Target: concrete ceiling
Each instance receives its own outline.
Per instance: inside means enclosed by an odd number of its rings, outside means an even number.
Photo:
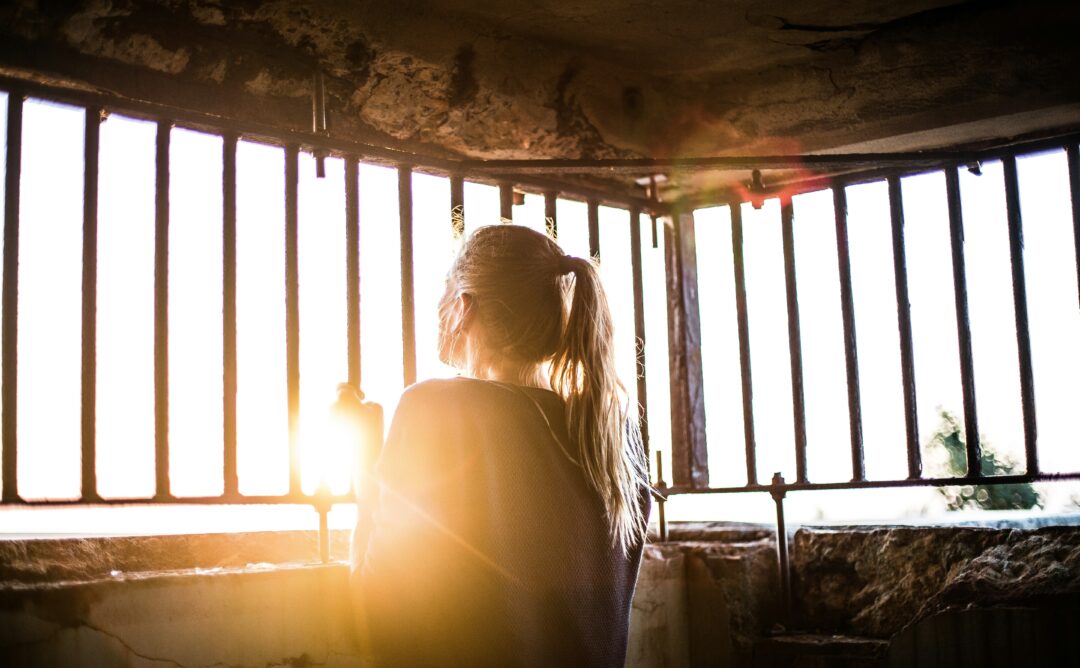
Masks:
[[[153,2],[23,0],[0,7],[0,74],[72,81],[124,96],[299,129],[309,128],[312,73],[325,72],[332,135],[436,155],[486,159],[675,157],[822,152],[913,150],[1002,141],[1016,136],[1053,134],[1080,127],[1080,3],[1048,0],[892,1],[669,0],[662,2],[599,0],[400,0],[395,3],[347,0],[160,0]],[[703,188],[746,176],[715,173],[682,178],[683,188]]]

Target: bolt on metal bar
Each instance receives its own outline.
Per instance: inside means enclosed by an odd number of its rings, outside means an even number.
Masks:
[[[96,473],[96,329],[98,205],[99,151],[102,109],[90,107],[85,110],[84,141],[84,179],[82,273],[81,444],[81,500],[92,501],[98,499]]]
[[[958,169],[955,165],[945,169],[953,271],[955,307],[957,323],[961,378],[965,416],[965,434],[968,478],[982,477],[981,450],[978,426],[973,360],[966,282],[963,223]]]
[[[155,497],[161,499],[171,497],[169,471],[169,379],[168,356],[168,325],[169,233],[170,141],[172,122],[162,119],[157,125],[156,144],[155,219],[154,341],[155,421]]]
[[[733,263],[736,311],[740,356],[741,388],[743,415],[745,458],[747,477],[747,485],[757,485],[756,460],[756,442],[753,409],[753,388],[750,349],[750,343],[744,261],[743,226],[741,205],[735,204],[729,206],[731,218]]]
[[[599,219],[598,202],[595,200],[588,200],[587,205],[588,237],[589,241],[589,251],[590,257],[599,262],[600,257]]]
[[[362,373],[361,352],[360,263],[359,238],[359,164],[356,156],[347,156],[345,160],[345,205],[346,273],[348,383],[356,389],[360,390]]]
[[[464,178],[459,175],[452,175],[450,178],[450,210],[452,237],[455,241],[460,240],[464,237],[465,229]]]
[[[649,444],[646,363],[646,343],[643,278],[640,209],[632,208],[629,213],[631,262],[635,333],[636,381],[639,424],[646,462],[648,462]]]
[[[782,197],[780,203],[787,304],[788,334],[792,391],[792,402],[795,445],[796,477],[799,482],[807,482],[807,443],[800,319],[797,288],[793,231],[793,204],[790,197]]]
[[[2,415],[2,477],[3,487],[2,498],[4,502],[18,502],[17,457],[17,389],[18,271],[22,128],[24,96],[18,92],[9,90],[8,99],[6,149],[4,246],[3,251],[2,323],[2,371],[3,383],[0,392],[0,411]]]
[[[514,188],[513,183],[505,182],[499,182],[500,218],[503,223],[513,223]]]
[[[298,166],[299,150],[296,145],[288,145],[285,152],[285,235],[286,359],[289,447],[289,494],[299,495],[301,491],[301,479],[299,441],[300,382],[300,318],[299,309],[298,218]]]
[[[544,193],[545,207],[545,226],[548,236],[552,239],[557,240],[558,236],[557,215],[557,192],[549,190]]]
[[[413,207],[412,170],[410,166],[402,165],[398,167],[399,185],[399,206],[401,282],[403,362],[403,374],[405,387],[416,383],[416,346],[414,290],[413,243]]]
[[[847,224],[847,205],[845,185],[838,183],[833,186],[834,208],[841,305],[843,322],[848,396],[848,402],[853,480],[861,480],[865,478],[860,389],[857,355],[857,343],[850,264]]]
[[[224,496],[231,496],[239,494],[237,456],[237,291],[237,269],[237,135],[229,132],[223,136],[222,162],[223,266],[223,318],[222,322],[223,350],[223,453]]]
[[[1015,156],[1010,155],[1003,158],[1006,202],[1009,232],[1015,321],[1017,340],[1022,410],[1024,426],[1026,469],[1027,473],[1037,473],[1039,469],[1037,445],[1037,430],[1036,407],[1027,302],[1026,279],[1024,264],[1024,250],[1022,217],[1016,161]]]
[[[1071,144],[1066,147],[1068,166],[1074,233],[1075,257],[1077,273],[1078,293],[1080,295],[1080,150],[1076,144]]]
[[[911,324],[910,299],[908,291],[903,207],[901,184],[898,176],[891,176],[888,181],[894,272],[900,346],[900,355],[904,402],[908,472],[909,478],[918,478],[923,474],[919,441],[917,415],[917,399],[914,375],[914,360]]]

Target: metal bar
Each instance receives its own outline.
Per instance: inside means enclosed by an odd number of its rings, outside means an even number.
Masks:
[[[703,380],[701,362],[701,341],[697,283],[697,265],[693,214],[681,213],[676,217],[672,226],[666,229],[669,347],[669,357],[672,427],[672,473],[674,482],[678,485],[704,486],[708,485],[708,463],[705,424]]]
[[[84,138],[84,152],[82,282],[81,438],[81,499],[91,501],[98,497],[96,474],[96,318],[97,274],[98,198],[100,126],[103,111],[98,108],[87,108],[85,115]]]
[[[545,225],[548,236],[553,239],[557,240],[558,236],[557,215],[557,192],[548,190],[544,193],[545,203]]]
[[[914,361],[910,305],[908,290],[902,192],[899,176],[892,176],[888,181],[895,281],[902,379],[903,386],[908,467],[909,478],[919,478],[922,474],[922,467],[917,418],[917,399],[914,375]]]
[[[359,239],[359,164],[356,158],[351,156],[345,159],[345,179],[346,209],[345,214],[347,323],[348,369],[348,381],[355,389],[360,389],[362,368],[361,355],[360,262]]]
[[[1015,156],[1007,156],[1003,160],[1006,200],[1009,232],[1015,319],[1019,364],[1021,397],[1024,427],[1026,468],[1028,473],[1037,473],[1039,469],[1037,446],[1037,422],[1030,335],[1028,316],[1022,216]]]
[[[239,494],[237,455],[237,318],[236,314],[237,212],[237,136],[231,133],[223,136],[222,174],[223,232],[223,330],[223,456],[224,496]]]
[[[598,201],[593,200],[589,200],[587,204],[588,237],[589,241],[589,249],[590,257],[599,262],[600,260],[600,250]]]
[[[500,208],[500,216],[501,222],[508,223],[513,223],[513,217],[514,185],[507,182],[500,182],[498,188],[499,188]]]
[[[464,190],[464,180],[462,176],[453,174],[450,178],[451,212],[451,223],[452,235],[454,240],[459,240],[463,238],[465,233],[465,213]]]
[[[756,461],[756,442],[753,409],[753,389],[751,365],[747,299],[745,280],[743,230],[741,205],[730,205],[732,232],[733,265],[737,323],[740,353],[741,387],[743,415],[745,458],[748,485],[757,484]]]
[[[777,523],[776,532],[776,545],[778,561],[778,576],[780,583],[780,606],[782,623],[787,629],[791,629],[792,619],[791,574],[784,508],[785,491],[784,487],[785,483],[783,476],[778,472],[773,475],[770,491],[775,503]]]
[[[99,499],[90,504],[80,499],[47,499],[25,500],[18,498],[0,503],[5,506],[120,506],[201,505],[256,505],[279,504],[314,506],[324,501],[323,496],[303,494],[239,496],[232,497],[216,496],[157,499],[153,498],[117,498]],[[963,486],[972,484],[972,479],[965,477],[933,478],[852,481],[821,483],[787,483],[779,488],[788,493],[836,490]],[[1048,473],[987,476],[977,481],[978,485],[1011,485],[1029,483],[1054,483],[1080,480],[1080,471],[1062,473]],[[718,487],[658,486],[666,496],[679,495],[760,493],[771,493],[777,487],[758,484],[752,486]],[[353,503],[355,499],[350,493],[329,496],[333,504]],[[653,451],[655,457],[660,451]]]
[[[1066,148],[1068,167],[1074,231],[1075,257],[1077,273],[1078,293],[1080,295],[1080,150],[1076,144],[1070,144]]]
[[[635,332],[636,379],[638,406],[638,416],[645,458],[645,462],[649,462],[649,441],[646,363],[646,341],[642,257],[641,224],[640,219],[641,211],[636,208],[629,211],[632,282]]]
[[[301,489],[301,478],[299,444],[300,380],[300,337],[298,242],[298,157],[299,149],[295,144],[285,147],[285,210],[286,350],[286,358],[289,446],[289,488],[291,494],[299,494]]]
[[[965,433],[968,477],[978,477],[982,476],[981,461],[981,450],[978,426],[972,350],[966,283],[963,224],[958,172],[957,167],[953,166],[945,170],[949,217],[954,286],[954,292],[964,409],[965,413]]]
[[[24,96],[19,92],[9,91],[8,97],[6,149],[5,198],[2,305],[2,389],[0,393],[0,411],[2,415],[2,462],[3,502],[18,502],[17,455],[17,392],[18,272],[22,129]]]
[[[405,387],[416,383],[416,350],[415,327],[414,284],[413,251],[413,200],[411,167],[403,165],[399,167],[399,214],[400,236],[401,286],[402,320],[403,361],[403,373]]]
[[[166,498],[171,496],[169,473],[169,403],[168,326],[169,230],[170,138],[172,123],[162,120],[157,124],[156,147],[155,225],[154,326],[155,436],[155,497]]]
[[[786,287],[790,367],[792,387],[792,399],[796,465],[796,477],[799,482],[807,482],[807,444],[801,338],[800,317],[798,301],[793,233],[793,206],[791,198],[781,198],[781,218]]]
[[[662,454],[658,449],[655,453],[656,471],[656,488],[659,492],[658,507],[658,518],[659,542],[666,542],[668,539],[668,535],[665,509],[667,492],[667,486],[664,477],[664,472]]]
[[[847,211],[846,192],[843,184],[836,184],[833,188],[837,251],[841,304],[843,321],[848,397],[848,402],[853,480],[861,480],[865,478],[859,375],[857,357],[857,343],[851,279],[847,224]]]

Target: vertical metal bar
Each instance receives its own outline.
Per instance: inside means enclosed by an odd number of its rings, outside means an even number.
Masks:
[[[399,212],[400,234],[401,288],[403,359],[403,368],[404,384],[408,386],[416,383],[416,359],[413,249],[413,210],[412,171],[410,166],[403,165],[398,167],[399,177]]]
[[[1080,149],[1074,144],[1066,147],[1069,173],[1070,193],[1071,197],[1074,232],[1075,256],[1078,287],[1078,294],[1080,294]]]
[[[793,205],[791,197],[781,197],[781,218],[786,287],[790,365],[792,388],[796,467],[797,483],[807,483],[807,446],[802,361],[800,316],[798,301],[793,232]]]
[[[464,180],[462,176],[453,174],[450,178],[451,214],[451,223],[452,235],[454,240],[459,240],[463,238],[465,233],[465,223]]]
[[[2,404],[2,432],[3,452],[2,456],[3,502],[18,502],[17,457],[17,344],[19,231],[23,95],[12,90],[8,95],[6,150],[4,245],[3,254],[2,321],[2,366],[3,382],[0,400]]]
[[[640,209],[632,208],[630,212],[630,235],[632,282],[634,310],[636,369],[636,381],[640,429],[645,456],[645,462],[649,461],[649,443],[646,363],[646,340],[643,286],[642,249],[641,234]]]
[[[589,200],[587,205],[589,249],[590,257],[598,261],[600,260],[599,218],[598,207],[598,203],[594,200]]]
[[[656,487],[660,495],[658,502],[658,518],[659,542],[667,542],[668,536],[665,508],[667,491],[666,481],[664,479],[664,472],[662,454],[658,449],[655,453],[656,469],[657,473],[656,480]]]
[[[545,221],[547,234],[551,238],[557,240],[558,236],[557,215],[557,193],[553,191],[548,191],[544,193],[545,203]]]
[[[776,538],[777,542],[778,572],[781,589],[780,594],[781,598],[780,607],[782,618],[782,623],[786,628],[790,629],[792,622],[792,606],[790,566],[785,517],[783,502],[786,494],[784,487],[785,483],[783,476],[778,472],[773,475],[770,492],[776,505],[777,528]]]
[[[1022,216],[1015,156],[1010,155],[1003,158],[1006,200],[1009,231],[1014,305],[1020,376],[1020,383],[1025,439],[1026,474],[1039,473],[1037,445],[1037,421],[1027,302]]]
[[[918,432],[916,387],[914,377],[914,362],[910,306],[907,277],[905,236],[901,185],[899,176],[892,176],[888,180],[894,266],[894,275],[897,307],[901,365],[904,401],[908,466],[908,478],[916,479],[922,476],[922,466]]]
[[[851,454],[852,460],[853,480],[860,481],[865,479],[865,472],[862,431],[860,389],[857,356],[857,346],[851,278],[847,224],[847,207],[845,186],[836,183],[833,188],[837,251],[846,363]]]
[[[170,149],[171,121],[158,121],[156,141],[155,232],[154,354],[155,374],[155,498],[165,499],[171,496],[169,473],[169,395],[168,338],[169,215]]]
[[[347,156],[345,160],[345,193],[346,197],[345,226],[346,250],[346,276],[348,359],[348,383],[357,389],[361,388],[361,361],[360,261],[359,244],[359,165],[356,156]]]
[[[513,223],[513,203],[514,199],[513,184],[506,182],[499,183],[500,209],[500,214],[501,222],[508,223]]]
[[[223,236],[223,330],[223,453],[224,496],[234,496],[238,494],[237,437],[237,320],[236,316],[237,208],[237,134],[228,132],[223,138],[222,170]]]
[[[82,357],[81,380],[81,429],[82,461],[81,500],[86,501],[98,500],[96,473],[96,311],[99,155],[100,129],[102,109],[92,107],[86,109],[84,143],[84,185],[82,275]]]
[[[743,225],[740,204],[732,204],[730,208],[732,231],[733,265],[737,323],[740,352],[741,388],[743,411],[744,441],[747,478],[747,485],[757,485],[756,460],[756,442],[753,409],[753,389],[751,368],[750,345],[744,263]]]
[[[300,336],[298,242],[298,146],[288,145],[285,154],[285,218],[286,342],[286,355],[289,449],[289,490],[291,495],[301,495],[301,478],[299,446],[300,376]]]
[[[676,213],[672,227],[666,229],[669,347],[669,361],[672,423],[672,466],[673,481],[676,486],[708,487],[708,462],[705,429],[704,397],[701,361],[701,341],[697,278],[697,265],[693,215],[689,213]]]
[[[976,400],[970,327],[967,297],[963,225],[958,173],[957,166],[945,168],[954,284],[954,292],[964,409],[965,413],[965,436],[967,455],[968,477],[982,477],[981,449],[976,408]]]

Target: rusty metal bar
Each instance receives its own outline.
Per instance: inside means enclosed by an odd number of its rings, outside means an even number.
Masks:
[[[953,271],[955,304],[965,420],[965,435],[968,477],[977,478],[982,476],[981,459],[981,449],[978,426],[972,349],[967,295],[963,224],[958,171],[956,165],[945,169]]]
[[[286,358],[289,446],[289,489],[291,494],[298,495],[301,490],[301,477],[299,444],[300,378],[300,316],[299,311],[298,204],[298,166],[299,150],[296,145],[286,146],[285,157],[285,238]]]
[[[508,182],[500,182],[498,188],[499,188],[500,210],[500,216],[501,222],[513,222],[514,185]]]
[[[345,188],[346,200],[345,223],[346,255],[347,342],[348,350],[348,383],[360,390],[362,369],[361,358],[360,260],[359,245],[359,162],[353,155],[345,158]]]
[[[96,472],[96,326],[98,201],[100,127],[102,116],[101,108],[87,108],[85,112],[84,145],[82,284],[81,435],[81,500],[92,501],[98,499]]]
[[[656,475],[656,489],[658,493],[658,524],[659,542],[667,542],[668,536],[665,507],[666,503],[667,489],[666,481],[664,479],[664,472],[662,454],[658,449],[655,453]]]
[[[465,233],[465,220],[464,181],[463,177],[459,175],[452,175],[450,178],[450,194],[451,222],[452,236],[454,240],[459,240],[463,238]]]
[[[1027,302],[1022,215],[1015,155],[1003,158],[1005,188],[1010,244],[1015,323],[1016,328],[1022,409],[1024,426],[1026,469],[1028,473],[1037,473],[1039,469],[1037,445],[1037,430],[1036,407]]]
[[[237,457],[237,294],[236,290],[237,276],[237,138],[236,134],[228,133],[223,136],[222,172],[223,236],[223,329],[223,456],[224,496],[231,496],[239,493]]]
[[[853,480],[861,480],[865,478],[859,375],[857,357],[857,345],[851,277],[847,224],[847,210],[846,191],[843,184],[835,184],[833,188],[835,221],[841,304],[843,321],[847,380],[851,451],[853,475]]]
[[[557,240],[558,236],[557,215],[557,192],[548,190],[544,193],[545,205],[545,225],[548,236],[553,239]]]
[[[1070,190],[1074,231],[1075,257],[1077,273],[1078,293],[1080,295],[1080,150],[1076,144],[1070,144],[1066,149],[1069,173]]]
[[[598,202],[594,200],[589,200],[587,204],[588,237],[589,241],[589,249],[590,257],[599,262],[600,257],[599,219]]]
[[[740,205],[734,204],[729,207],[731,216],[733,263],[737,324],[740,352],[741,387],[743,415],[745,458],[747,477],[747,485],[757,485],[756,458],[756,442],[753,409],[753,390],[750,349],[750,344],[744,262],[743,224]]]
[[[800,320],[797,287],[793,230],[793,206],[791,198],[781,198],[781,218],[786,289],[790,364],[792,388],[792,400],[795,443],[796,477],[799,482],[807,482],[807,442]]]
[[[701,341],[697,283],[697,264],[693,213],[681,213],[676,216],[672,226],[665,229],[668,299],[669,357],[672,425],[672,474],[675,485],[708,486],[708,464],[705,423],[703,380],[701,362]]]
[[[8,91],[8,101],[6,139],[5,205],[2,305],[2,389],[0,393],[0,412],[2,416],[2,478],[3,484],[2,501],[7,502],[18,502],[17,455],[17,388],[18,276],[19,230],[23,104],[24,98],[19,91]]]
[[[399,214],[400,236],[401,286],[402,320],[403,362],[404,385],[408,386],[416,383],[416,353],[413,256],[413,200],[411,167],[403,165],[398,168],[399,180]]]
[[[167,498],[171,496],[169,473],[169,397],[168,330],[169,226],[170,146],[171,121],[158,121],[156,139],[155,235],[154,312],[154,370],[155,392],[155,498]]]
[[[904,401],[908,471],[909,478],[919,478],[922,474],[921,454],[919,444],[917,413],[917,398],[914,374],[914,360],[911,322],[910,301],[908,291],[903,206],[901,184],[898,176],[893,176],[888,179],[888,184],[894,267],[894,275],[897,307],[901,365]]]
[[[781,473],[777,472],[773,475],[770,493],[773,498],[776,508],[777,525],[776,530],[776,545],[778,561],[778,575],[780,583],[780,606],[782,622],[787,629],[791,627],[793,610],[791,590],[791,574],[785,517],[783,501],[786,495],[784,478]]]
[[[646,342],[642,256],[641,228],[640,217],[642,212],[638,209],[631,209],[629,213],[630,225],[630,243],[635,332],[636,378],[638,405],[638,415],[646,462],[648,462],[649,444],[646,363]]]

